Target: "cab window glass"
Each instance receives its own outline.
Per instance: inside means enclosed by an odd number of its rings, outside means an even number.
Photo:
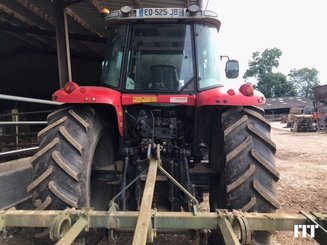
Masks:
[[[102,63],[102,71],[101,82],[107,85],[114,87],[118,87],[119,85],[121,73],[124,51],[124,45],[126,37],[127,27],[126,25],[121,25],[113,27],[109,31],[107,46],[104,60]]]
[[[195,24],[195,36],[197,56],[197,63],[199,79],[199,88],[203,89],[221,85],[224,77],[223,64],[220,58],[219,52],[218,31],[216,27],[208,24]]]
[[[166,92],[193,91],[195,78],[194,65],[194,59],[192,45],[191,25],[187,24],[135,24],[132,32],[131,43],[128,55],[127,74],[124,88],[127,90],[132,90],[148,92],[157,92],[155,91]]]

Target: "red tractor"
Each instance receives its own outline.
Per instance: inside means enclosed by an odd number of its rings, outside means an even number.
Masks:
[[[152,8],[134,9],[127,6],[106,15],[105,20],[108,31],[108,41],[103,63],[101,81],[93,86],[81,86],[69,81],[64,87],[53,94],[53,100],[64,104],[59,109],[48,116],[48,126],[38,133],[40,148],[33,158],[33,181],[27,188],[33,195],[33,203],[36,209],[64,209],[68,207],[92,207],[97,210],[108,210],[109,201],[119,192],[118,203],[120,210],[139,210],[150,157],[160,151],[162,167],[178,182],[200,202],[203,198],[203,193],[208,193],[211,212],[219,208],[230,209],[240,209],[251,212],[272,212],[279,207],[276,197],[276,186],[279,176],[274,163],[275,145],[270,136],[270,126],[260,106],[265,102],[265,97],[248,83],[240,84],[226,79],[238,77],[238,62],[230,59],[222,66],[218,36],[220,22],[214,12],[193,5],[186,8]],[[152,207],[170,211],[192,211],[194,202],[169,179],[158,173]],[[258,242],[266,244],[270,234],[258,232],[252,237]],[[215,242],[219,239],[219,234],[213,232],[211,240]]]

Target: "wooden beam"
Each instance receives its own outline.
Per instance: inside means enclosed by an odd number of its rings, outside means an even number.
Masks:
[[[0,12],[2,12],[1,15],[4,20],[18,26],[22,26],[26,28],[33,26],[34,28],[38,28],[38,27],[24,17],[12,10],[2,4],[0,4]],[[48,45],[53,45],[54,47],[54,42],[50,39],[44,38],[37,36],[33,37],[32,38],[33,42],[40,43],[43,45],[47,44]]]
[[[22,15],[16,12],[10,8],[9,8],[3,4],[1,2],[0,4],[0,11],[1,11],[7,14],[24,23],[31,26],[37,26],[37,24],[32,21],[31,21]]]
[[[28,2],[27,0],[14,0],[16,3],[25,8],[29,11],[36,15],[37,16],[42,19],[47,23],[53,27],[51,27],[45,29],[54,29],[55,27],[55,20],[41,9]],[[79,39],[83,41],[94,41],[94,39],[86,36],[76,34],[72,34],[69,36],[77,40]],[[94,50],[88,45],[84,44],[81,41],[80,45],[75,45],[81,47],[86,47],[87,49],[91,49],[91,50],[94,54]],[[39,25],[37,26],[41,29],[43,28]],[[104,40],[100,40],[99,42],[105,42]],[[100,55],[97,53],[96,51],[97,55]],[[66,4],[66,3],[67,2],[63,3]],[[78,49],[78,47],[75,48]]]
[[[67,7],[66,6],[66,11],[67,15],[68,15],[74,20],[87,30],[93,34],[97,35],[97,36],[101,37],[103,36],[99,33],[85,21],[80,17],[71,9]]]
[[[0,23],[0,30],[11,32],[17,32],[29,34],[30,34],[53,37],[55,38],[56,34],[56,32],[55,31],[47,30],[42,30],[37,28],[27,27],[14,26],[9,24]],[[99,43],[106,43],[106,38],[99,37],[97,36],[93,36],[78,34],[70,33],[69,35],[70,39],[82,41],[94,42]]]
[[[35,6],[27,0],[12,0],[18,3],[22,6],[23,6],[31,12],[40,17],[41,18],[54,26],[55,25],[55,21],[54,20],[51,16],[46,13],[41,9]]]
[[[22,5],[21,3],[11,0],[1,0],[1,3],[17,13],[32,21],[32,22],[37,24],[40,28],[52,30],[54,29],[54,26],[42,17],[32,11],[31,11],[29,6]]]
[[[4,4],[9,4],[5,1],[1,3],[0,4],[0,9],[3,13],[2,15],[4,19],[6,19],[10,22],[18,26],[30,27],[42,29],[43,27],[41,26],[37,23],[27,18],[26,17],[23,13],[18,13],[13,7],[13,5],[6,5]],[[54,46],[54,41],[48,38],[44,38],[39,36],[34,36],[33,38],[34,42],[36,40],[44,45],[47,45]]]
[[[41,18],[48,23],[49,23],[53,26],[51,29],[55,27],[55,20],[41,9],[37,7],[32,4],[27,0],[12,0],[14,1],[30,11],[31,12]],[[98,33],[90,26],[72,11],[68,10],[67,12],[69,13],[71,18],[72,18],[90,32],[97,35],[99,37],[103,37]],[[99,54],[99,51],[95,50],[90,44],[83,42],[77,42],[73,45],[75,49],[79,49],[79,52],[86,49],[89,50],[96,55],[100,55],[102,56],[104,54]],[[71,38],[82,41],[89,41],[93,42],[95,40],[99,42],[105,42],[105,40],[95,39],[95,38],[77,34],[72,34],[69,35],[70,39]],[[67,2],[68,1],[64,1],[64,6],[66,6]],[[74,1],[75,2],[73,3],[78,2],[80,1]],[[12,1],[10,0],[5,0],[8,1]]]
[[[98,12],[100,15],[103,8],[99,3],[97,0],[89,0],[89,1],[94,7]]]

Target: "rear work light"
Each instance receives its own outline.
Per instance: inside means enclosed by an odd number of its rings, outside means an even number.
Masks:
[[[191,6],[190,4],[187,8],[188,11],[193,15],[200,11],[201,9],[199,5],[193,4]]]
[[[67,82],[64,86],[64,88],[63,88],[65,92],[69,94],[71,93],[78,88],[78,85],[76,83],[69,81],[71,82]]]
[[[244,84],[239,88],[241,89],[239,89],[241,93],[245,96],[253,96],[254,89],[252,85],[250,84]]]
[[[120,7],[122,8],[120,10],[123,15],[128,15],[133,11],[133,7],[127,5],[127,6]]]

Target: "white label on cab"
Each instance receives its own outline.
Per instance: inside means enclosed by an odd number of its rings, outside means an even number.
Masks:
[[[170,103],[186,103],[188,102],[188,98],[186,97],[170,97]]]

